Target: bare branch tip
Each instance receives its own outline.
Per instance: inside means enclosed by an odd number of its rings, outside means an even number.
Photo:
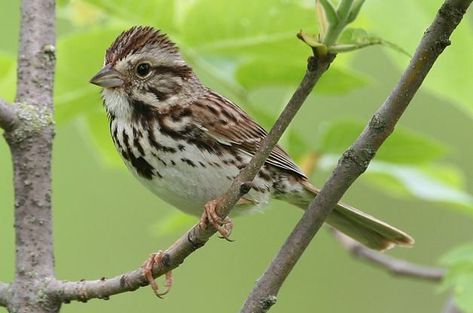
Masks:
[[[360,260],[376,266],[385,270],[393,275],[435,282],[441,281],[445,273],[445,269],[419,265],[402,259],[399,259],[365,247],[347,236],[338,231],[334,230],[334,235],[345,249],[353,256]]]
[[[17,113],[14,105],[10,104],[6,101],[2,99],[0,99],[0,128],[4,129],[6,131],[10,131],[15,128],[16,125],[18,120]]]

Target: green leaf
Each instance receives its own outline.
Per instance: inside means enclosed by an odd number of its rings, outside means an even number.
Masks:
[[[471,20],[466,19],[456,29],[451,38],[452,45],[447,48],[437,61],[423,84],[423,88],[442,98],[450,101],[460,109],[473,118],[473,105],[471,89],[473,78],[471,74],[473,67],[473,59],[470,54],[473,49],[473,27],[471,27]],[[397,1],[367,1],[362,12],[366,22],[370,25],[370,29],[374,29],[385,38],[401,44],[406,51],[414,51],[421,37],[437,12],[439,4],[437,1],[422,1],[401,0]],[[388,53],[401,70],[407,66],[408,60],[399,54]],[[410,35],[406,37],[406,32],[400,31],[400,23],[408,26]],[[398,20],[402,15],[402,21]]]
[[[458,195],[457,197],[447,197],[454,203],[464,206],[469,210],[471,197],[465,193],[465,178],[463,174],[457,167],[443,164],[441,165],[436,163],[408,168],[411,171],[404,172],[404,166],[400,168],[393,164],[388,167],[378,167],[379,162],[373,161],[373,164],[363,177],[372,184],[382,189],[389,194],[400,197],[406,197],[410,195],[424,199],[436,201],[436,189],[419,192],[417,188],[410,188],[411,184],[408,179],[413,179],[414,182],[422,183],[426,179],[439,184],[438,187],[444,190],[440,194],[452,194],[449,190]],[[395,171],[399,171],[404,173],[404,176]],[[444,201],[449,202],[450,201],[444,197]]]
[[[56,2],[59,8],[61,8],[65,6],[70,5],[68,4],[72,1],[68,0],[57,0]]]
[[[457,306],[465,313],[473,312],[473,244],[469,243],[458,247],[450,251],[441,258],[441,263],[448,266],[448,271],[442,283],[443,290],[453,288],[454,294],[454,299]]]
[[[334,25],[338,23],[339,19],[335,8],[330,0],[321,0],[317,1],[318,5],[320,2],[320,6],[317,6],[318,11],[320,7],[321,6],[323,10],[323,13],[327,19],[328,23]]]
[[[142,0],[138,1],[128,0],[117,0],[113,1],[107,0],[83,0],[100,8],[103,12],[112,17],[137,25],[147,24],[148,25],[155,25],[167,32],[174,30],[175,26],[175,0]]]
[[[394,196],[403,197],[410,196],[429,201],[447,203],[453,205],[452,207],[470,215],[473,215],[473,196],[464,191],[463,176],[462,172],[455,167],[432,163],[427,165],[409,165],[397,164],[373,160],[367,171],[362,178],[374,186]],[[325,170],[330,170],[336,165],[339,155],[330,155],[324,154],[319,163],[320,167]],[[442,180],[443,177],[449,177],[447,181]],[[431,173],[438,173],[432,176]]]
[[[309,51],[304,45],[297,40],[296,35],[300,29],[310,29],[315,31],[314,10],[313,6],[304,7],[296,1],[253,0],[227,1],[201,0],[189,9],[181,30],[182,34],[181,41],[187,45],[202,53],[222,55],[235,55],[242,57],[249,55],[284,55],[293,58],[297,55],[307,56]]]
[[[238,66],[236,73],[236,80],[246,88],[250,89],[262,87],[270,85],[277,86],[297,86],[302,78],[305,71],[306,63],[305,59],[292,59],[294,58],[279,59],[264,57],[266,58],[256,58]],[[333,66],[322,78],[316,87],[317,93],[326,94],[341,94],[363,86],[366,82],[362,76],[343,68]]]
[[[438,159],[446,154],[447,150],[445,145],[433,139],[402,128],[397,128],[394,132],[385,142],[376,155],[375,160],[403,164],[419,164],[433,161]],[[364,129],[364,124],[352,121],[336,121],[325,127],[319,140],[319,150],[324,153],[341,153],[347,149]]]
[[[366,0],[355,0],[352,5],[350,12],[347,18],[347,24],[348,24],[354,21],[357,17],[365,1]]]
[[[105,51],[117,35],[121,32],[120,28],[103,28],[101,29],[94,29],[84,32],[76,33],[63,37],[58,40],[57,64],[55,93],[56,109],[56,119],[58,123],[62,123],[82,114],[102,108],[101,101],[99,94],[100,89],[94,86],[89,83],[90,78],[102,68]]]
[[[453,266],[458,265],[464,263],[471,263],[473,266],[473,245],[472,243],[468,243],[457,247],[453,249],[441,257],[440,262],[445,265],[449,266]]]
[[[465,313],[469,313],[473,312],[473,270],[471,267],[470,270],[472,272],[462,274],[455,278],[454,287],[454,300],[457,306]]]
[[[358,28],[346,28],[342,33],[338,40],[336,45],[330,47],[329,50],[333,53],[337,53],[348,52],[364,48],[369,46],[376,45],[382,45],[407,56],[412,57],[409,53],[401,47],[380,37],[367,33],[364,29]]]
[[[300,31],[297,35],[298,38],[305,43],[311,47],[316,48],[316,49],[319,53],[319,55],[323,55],[327,54],[327,47],[322,43],[317,40],[317,35],[313,35]]]
[[[63,20],[77,28],[93,26],[102,23],[106,18],[107,14],[99,8],[85,1],[79,1],[63,1],[63,3],[59,4],[58,13],[57,11],[58,18]]]
[[[350,13],[353,2],[353,0],[340,0],[339,2],[336,10],[337,14],[340,18],[341,19],[345,21],[348,17],[349,13]]]
[[[284,145],[285,149],[289,154],[291,157],[297,160],[307,153],[307,148],[309,144],[305,141],[301,134],[292,127],[288,129],[287,136],[286,144]]]
[[[443,181],[441,177],[456,175],[455,181],[459,181],[463,179],[462,173],[457,169],[450,167],[444,167],[438,164],[415,166],[409,166],[373,161],[370,165],[366,177],[378,187],[381,187],[390,193],[393,186],[379,184],[374,175],[389,175],[392,179],[391,183],[397,183],[400,185],[395,190],[400,196],[402,191],[407,191],[409,195],[422,199],[430,201],[454,204],[457,209],[469,214],[473,214],[473,196],[464,191],[464,186],[453,186],[451,181]],[[449,172],[448,174],[430,175],[433,171],[442,172]]]

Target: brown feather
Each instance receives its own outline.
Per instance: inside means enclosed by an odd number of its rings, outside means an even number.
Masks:
[[[105,59],[107,64],[111,64],[112,66],[118,61],[130,54],[138,51],[142,49],[146,46],[154,45],[171,53],[178,53],[178,49],[174,43],[163,33],[161,31],[149,26],[135,26],[121,33],[107,50]]]
[[[200,125],[200,127],[222,144],[239,146],[237,147],[250,155],[254,155],[258,149],[262,140],[267,136],[267,132],[246,113],[240,108],[232,102],[216,93],[209,90],[207,95],[196,100],[200,105],[191,105],[192,114],[194,122]],[[266,161],[266,163],[288,171],[302,178],[307,178],[302,171],[291,159],[287,153],[278,145],[276,145]]]

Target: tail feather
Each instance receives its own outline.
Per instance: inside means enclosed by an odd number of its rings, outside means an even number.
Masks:
[[[383,250],[391,248],[395,245],[410,246],[414,245],[414,239],[404,232],[372,216],[345,204],[339,202],[325,222],[347,235],[370,248],[377,250]],[[305,204],[300,202],[296,203],[301,207],[305,209],[311,200],[318,194],[319,190],[309,183],[305,179],[302,183],[306,190],[310,193]]]

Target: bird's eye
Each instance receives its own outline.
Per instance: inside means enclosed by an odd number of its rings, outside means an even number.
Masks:
[[[149,63],[140,63],[136,68],[136,72],[138,75],[139,76],[143,78],[147,76],[150,73],[151,67]]]

